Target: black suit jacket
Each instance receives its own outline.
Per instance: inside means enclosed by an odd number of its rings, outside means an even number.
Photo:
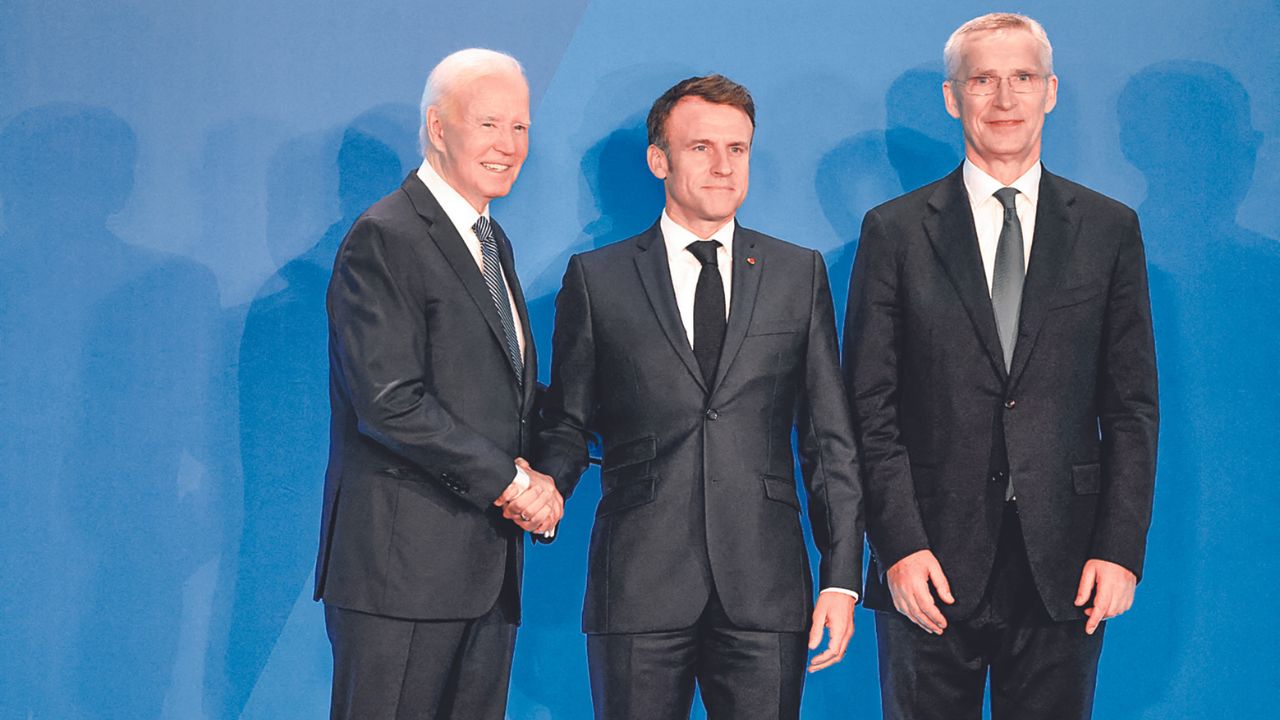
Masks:
[[[1006,373],[968,199],[960,169],[945,178],[869,211],[865,219],[851,280],[844,350],[848,386],[865,470],[868,536],[872,547],[866,602],[873,609],[893,610],[883,573],[904,556],[928,547],[937,556],[957,600],[943,614],[959,619],[970,613],[983,594],[992,565],[1009,475],[1013,479],[1032,575],[1048,611],[1057,621],[1082,617],[1072,604],[1085,560],[1097,558],[1119,563],[1140,577],[1152,504],[1158,423],[1156,373],[1144,253],[1137,218],[1129,207],[1044,171],[1011,371]]]
[[[408,619],[457,619],[478,617],[495,605],[510,552],[519,578],[522,533],[490,505],[513,480],[513,458],[527,454],[537,373],[535,351],[509,241],[495,223],[500,259],[525,333],[525,383],[519,383],[508,358],[500,320],[480,270],[444,211],[418,178],[411,174],[398,189],[375,204],[354,223],[339,251],[328,293],[330,336],[331,452],[326,478],[315,596],[341,608]]]
[[[824,264],[819,254],[740,227],[734,235],[730,314],[717,377],[707,388],[680,320],[661,231],[657,224],[641,235],[571,259],[557,303],[551,385],[544,408],[546,427],[540,434],[538,467],[554,477],[568,496],[587,464],[587,436],[598,433],[603,445],[602,493],[592,534],[582,629],[589,633],[637,633],[689,627],[698,619],[714,586],[729,618],[740,628],[799,632],[809,625],[812,589],[793,466],[792,429],[796,426],[814,540],[821,553],[821,584],[860,590],[862,536],[861,503],[852,430],[842,389],[831,298]]]

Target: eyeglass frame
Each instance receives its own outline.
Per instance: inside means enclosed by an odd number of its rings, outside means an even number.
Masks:
[[[1030,94],[1038,92],[1044,89],[1044,81],[1051,77],[1053,73],[1036,73],[1024,71],[1007,76],[988,74],[975,75],[964,79],[951,78],[948,82],[954,85],[958,83],[966,94],[978,97],[986,97],[997,94],[1002,83],[1008,83],[1011,92],[1018,94]],[[970,87],[971,82],[980,78],[994,79],[995,83],[989,92],[974,92]],[[1037,80],[1033,87],[1020,90],[1013,84],[1013,78],[1024,75]]]

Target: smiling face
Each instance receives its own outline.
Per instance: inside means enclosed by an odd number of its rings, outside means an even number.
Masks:
[[[735,106],[711,103],[699,97],[687,96],[676,102],[665,122],[666,151],[653,144],[648,147],[648,163],[652,173],[665,183],[667,212],[675,222],[704,238],[708,237],[732,218],[748,192],[749,160],[753,126],[748,114]]]
[[[1056,104],[1057,77],[1050,74],[1038,91],[1024,94],[1013,92],[1006,78],[1021,73],[1044,76],[1039,45],[1029,31],[1017,27],[996,30],[976,32],[966,39],[961,50],[959,67],[955,77],[944,83],[944,97],[948,112],[962,122],[967,158],[978,167],[1002,182],[1011,183],[1028,170],[1040,157],[1041,137],[1045,116]],[[994,94],[980,96],[967,93],[964,86],[967,79],[976,76],[1000,77]]]
[[[498,74],[479,77],[463,84],[444,98],[439,105],[428,108],[426,119],[429,143],[427,159],[438,174],[479,212],[493,199],[508,194],[528,153],[529,95],[526,82],[517,74]]]

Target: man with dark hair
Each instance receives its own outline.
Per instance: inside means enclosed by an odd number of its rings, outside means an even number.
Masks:
[[[639,236],[571,258],[557,302],[552,373],[535,467],[554,477],[567,497],[587,465],[587,439],[596,434],[603,444],[602,493],[592,534],[583,625],[586,634],[597,718],[658,720],[688,718],[696,681],[712,718],[798,718],[807,649],[819,646],[824,627],[830,630],[830,644],[809,665],[811,672],[840,661],[849,640],[861,566],[861,499],[850,420],[839,373],[832,303],[822,255],[738,226],[733,218],[748,189],[754,107],[747,89],[717,74],[680,82],[655,103],[649,117],[648,167],[665,184],[666,208],[658,222]],[[793,470],[792,429],[796,429],[823,589],[815,607]]]
[[[885,718],[979,719],[989,672],[993,718],[1089,718],[1105,621],[1129,609],[1142,565],[1152,506],[1158,416],[1155,360],[1143,245],[1135,213],[1115,201],[1049,173],[1040,164],[1041,129],[1057,98],[1051,47],[1042,27],[1026,16],[996,12],[959,27],[946,44],[945,107],[963,126],[967,159],[949,176],[867,212],[852,274],[845,337],[847,383],[864,462],[871,555],[866,598],[876,617]]]

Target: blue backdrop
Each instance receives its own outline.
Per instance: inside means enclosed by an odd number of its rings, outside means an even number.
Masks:
[[[319,718],[327,713],[329,648],[310,588],[327,439],[324,289],[336,245],[355,216],[416,166],[416,105],[427,70],[447,52],[474,44],[508,50],[525,62],[534,98],[532,152],[514,193],[493,208],[514,239],[544,367],[548,367],[553,300],[568,254],[622,238],[649,225],[661,205],[661,186],[645,170],[643,119],[651,100],[681,77],[719,70],[751,88],[759,108],[751,194],[740,216],[745,224],[823,251],[842,308],[859,220],[868,207],[948,172],[961,159],[960,129],[942,110],[940,48],[954,26],[992,8],[969,2],[507,0],[327,2],[6,0],[0,14],[0,718]],[[1280,1],[1104,1],[1011,3],[1044,22],[1056,47],[1061,100],[1046,126],[1046,166],[1138,207],[1147,238],[1165,419],[1148,567],[1133,611],[1109,627],[1097,702],[1099,718],[1267,717],[1280,680],[1277,570],[1280,431]],[[529,552],[525,624],[518,639],[511,717],[572,720],[590,716],[583,636],[578,633],[588,527],[599,486],[593,470],[569,506],[558,543]],[[878,716],[873,624],[864,612],[846,662],[808,681],[805,718],[866,718]]]

